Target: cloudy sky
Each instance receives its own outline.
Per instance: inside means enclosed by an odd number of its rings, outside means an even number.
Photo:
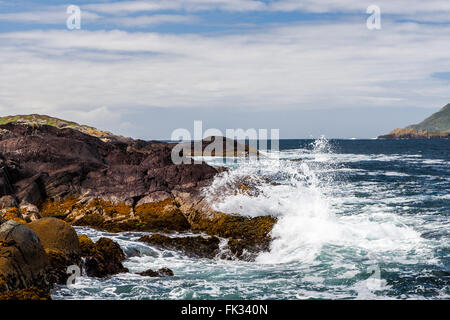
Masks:
[[[51,115],[91,125],[125,135],[148,139],[168,139],[175,128],[193,129],[193,120],[203,120],[205,128],[279,128],[282,138],[308,138],[317,136],[371,138],[395,128],[418,122],[450,101],[450,0],[220,0],[76,1],[0,1],[0,115],[37,113]],[[67,8],[71,3],[81,8],[81,30],[69,30],[66,25]],[[381,8],[381,30],[368,30],[366,8],[375,4]]]

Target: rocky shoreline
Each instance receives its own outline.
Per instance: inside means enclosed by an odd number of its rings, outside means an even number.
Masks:
[[[78,237],[72,226],[87,226],[111,232],[138,231],[157,233],[151,236],[143,237],[140,241],[203,258],[239,259],[252,260],[260,251],[269,250],[271,240],[270,233],[277,219],[269,216],[251,218],[218,212],[212,209],[210,199],[206,199],[203,192],[223,170],[214,168],[206,164],[173,164],[171,160],[172,144],[129,139],[105,141],[72,128],[58,128],[53,126],[17,123],[10,123],[0,126],[0,299],[50,299],[49,291],[54,283],[65,284],[68,278],[67,267],[73,264],[83,268],[88,276],[103,277],[128,271],[122,264],[126,257],[118,244],[104,237],[95,243],[85,236]],[[169,270],[149,271],[143,275],[153,276],[170,275]],[[249,185],[239,185],[234,192],[249,192]],[[226,240],[226,249],[219,253],[219,238]],[[160,234],[175,233],[182,236],[174,238]],[[183,236],[184,232],[196,233],[200,236]]]

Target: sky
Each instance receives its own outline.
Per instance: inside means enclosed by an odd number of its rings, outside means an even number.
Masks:
[[[99,0],[66,2],[53,0],[31,1],[0,1],[0,115],[39,113],[75,121],[127,136],[145,139],[168,139],[177,127],[193,131],[194,120],[203,120],[203,128],[234,129],[279,129],[281,138],[313,138],[323,135],[330,138],[374,138],[395,128],[417,123],[450,102],[450,0],[191,0],[113,1]],[[77,5],[81,10],[80,29],[67,28],[68,5]],[[366,11],[370,5],[379,6],[381,14],[381,29],[368,29],[366,21],[372,15]]]

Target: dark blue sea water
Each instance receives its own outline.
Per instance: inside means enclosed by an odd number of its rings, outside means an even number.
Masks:
[[[84,277],[72,288],[58,287],[53,293],[54,299],[304,299],[449,299],[450,293],[450,140],[319,140],[280,140],[280,152],[269,153],[267,158],[260,160],[229,159],[225,164],[232,170],[219,176],[205,194],[216,199],[214,207],[221,211],[249,216],[272,215],[279,219],[272,232],[274,240],[270,252],[262,254],[253,262],[195,259],[186,257],[177,252],[160,250],[136,241],[143,233],[110,234],[87,228],[78,228],[77,232],[87,234],[95,239],[105,235],[118,241],[129,255],[125,265],[133,272],[169,267],[176,273],[174,278],[145,278],[129,273],[102,280]],[[258,196],[222,192],[226,186],[245,177],[255,180],[260,192]],[[224,165],[219,159],[209,158],[208,162],[213,165]],[[226,251],[226,239],[222,246]]]

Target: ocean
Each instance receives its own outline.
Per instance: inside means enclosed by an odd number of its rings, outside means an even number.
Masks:
[[[222,192],[221,199],[213,205],[217,210],[249,216],[272,215],[279,219],[272,232],[273,241],[270,252],[261,253],[254,262],[214,259],[198,259],[186,257],[182,253],[159,249],[137,241],[145,233],[133,232],[113,234],[84,227],[76,227],[78,234],[86,234],[94,240],[104,236],[119,242],[128,257],[124,264],[131,272],[102,279],[79,277],[74,287],[56,286],[52,292],[53,299],[331,299],[450,299],[450,140],[329,140],[322,138],[315,140],[280,140],[280,150],[259,161],[238,159],[228,159],[225,164],[231,170],[219,176],[205,193],[213,195]],[[249,176],[257,181],[258,194],[254,196],[223,192],[225,185]],[[175,277],[153,278],[144,277],[132,273],[167,267],[174,271]],[[207,162],[215,166],[223,166],[221,159],[209,158]]]

